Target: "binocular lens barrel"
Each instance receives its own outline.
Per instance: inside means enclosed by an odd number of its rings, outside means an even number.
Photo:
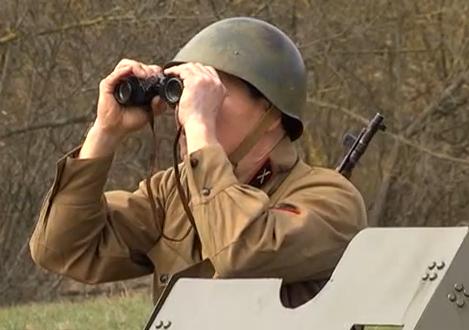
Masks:
[[[170,77],[166,79],[165,88],[163,88],[164,94],[163,100],[164,99],[170,104],[174,104],[178,103],[182,94],[183,90],[183,86],[182,81],[178,78],[174,77]]]
[[[142,95],[136,95],[141,94],[141,90],[139,94],[139,83],[137,77],[129,77],[119,82],[115,89],[114,96],[118,103],[122,105],[141,105],[142,100],[141,99]]]
[[[183,89],[183,83],[179,78],[169,76],[160,75],[144,79],[140,79],[134,76],[127,77],[119,82],[116,86],[114,92],[114,97],[119,104],[126,106],[145,106],[150,105],[151,101],[154,97],[159,95],[163,100],[171,106],[173,106],[179,102]]]

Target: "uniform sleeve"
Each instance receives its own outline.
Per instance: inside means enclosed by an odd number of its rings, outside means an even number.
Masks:
[[[44,201],[36,227],[30,241],[31,256],[36,263],[47,269],[73,278],[82,282],[93,283],[130,278],[148,274],[153,271],[153,267],[146,256],[146,252],[154,245],[159,237],[143,181],[135,192],[113,191],[103,195],[103,190],[112,161],[112,157],[93,159],[77,159],[68,155],[58,162],[54,183]],[[161,173],[152,177],[152,186],[157,187],[162,175]],[[157,217],[163,217],[161,210],[157,208]],[[154,193],[160,198],[160,194]]]
[[[366,225],[366,212],[362,197],[352,184],[334,171],[321,169],[293,182],[288,182],[288,191],[283,199],[275,207],[270,207],[269,197],[261,190],[239,183],[221,146],[215,145],[195,151],[187,161],[189,188],[192,198],[194,216],[202,244],[203,254],[211,259],[218,276],[223,278],[238,277],[279,277],[289,282],[323,278],[329,275],[341,256],[347,244],[358,231]]]

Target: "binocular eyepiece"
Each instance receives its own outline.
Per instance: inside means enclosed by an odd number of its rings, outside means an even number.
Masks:
[[[119,104],[126,106],[143,106],[150,105],[152,99],[156,96],[160,96],[162,100],[169,104],[170,106],[174,106],[179,102],[183,89],[183,82],[177,77],[160,74],[145,79],[141,79],[134,76],[130,76],[120,81],[115,88],[114,93],[114,97]]]

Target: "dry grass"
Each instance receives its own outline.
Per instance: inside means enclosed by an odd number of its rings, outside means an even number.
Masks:
[[[105,297],[100,297],[77,302],[66,301],[50,303],[41,303],[22,305],[0,309],[0,330],[59,330],[92,329],[99,330],[110,329],[117,330],[142,329],[152,310],[152,306],[150,296],[140,293],[127,296]]]

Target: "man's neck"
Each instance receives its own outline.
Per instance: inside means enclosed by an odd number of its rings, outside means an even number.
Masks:
[[[248,183],[257,172],[267,160],[270,154],[275,147],[282,139],[285,135],[284,131],[281,127],[277,127],[279,128],[265,134],[259,141],[238,164],[235,170],[235,174],[240,182],[244,183]]]

